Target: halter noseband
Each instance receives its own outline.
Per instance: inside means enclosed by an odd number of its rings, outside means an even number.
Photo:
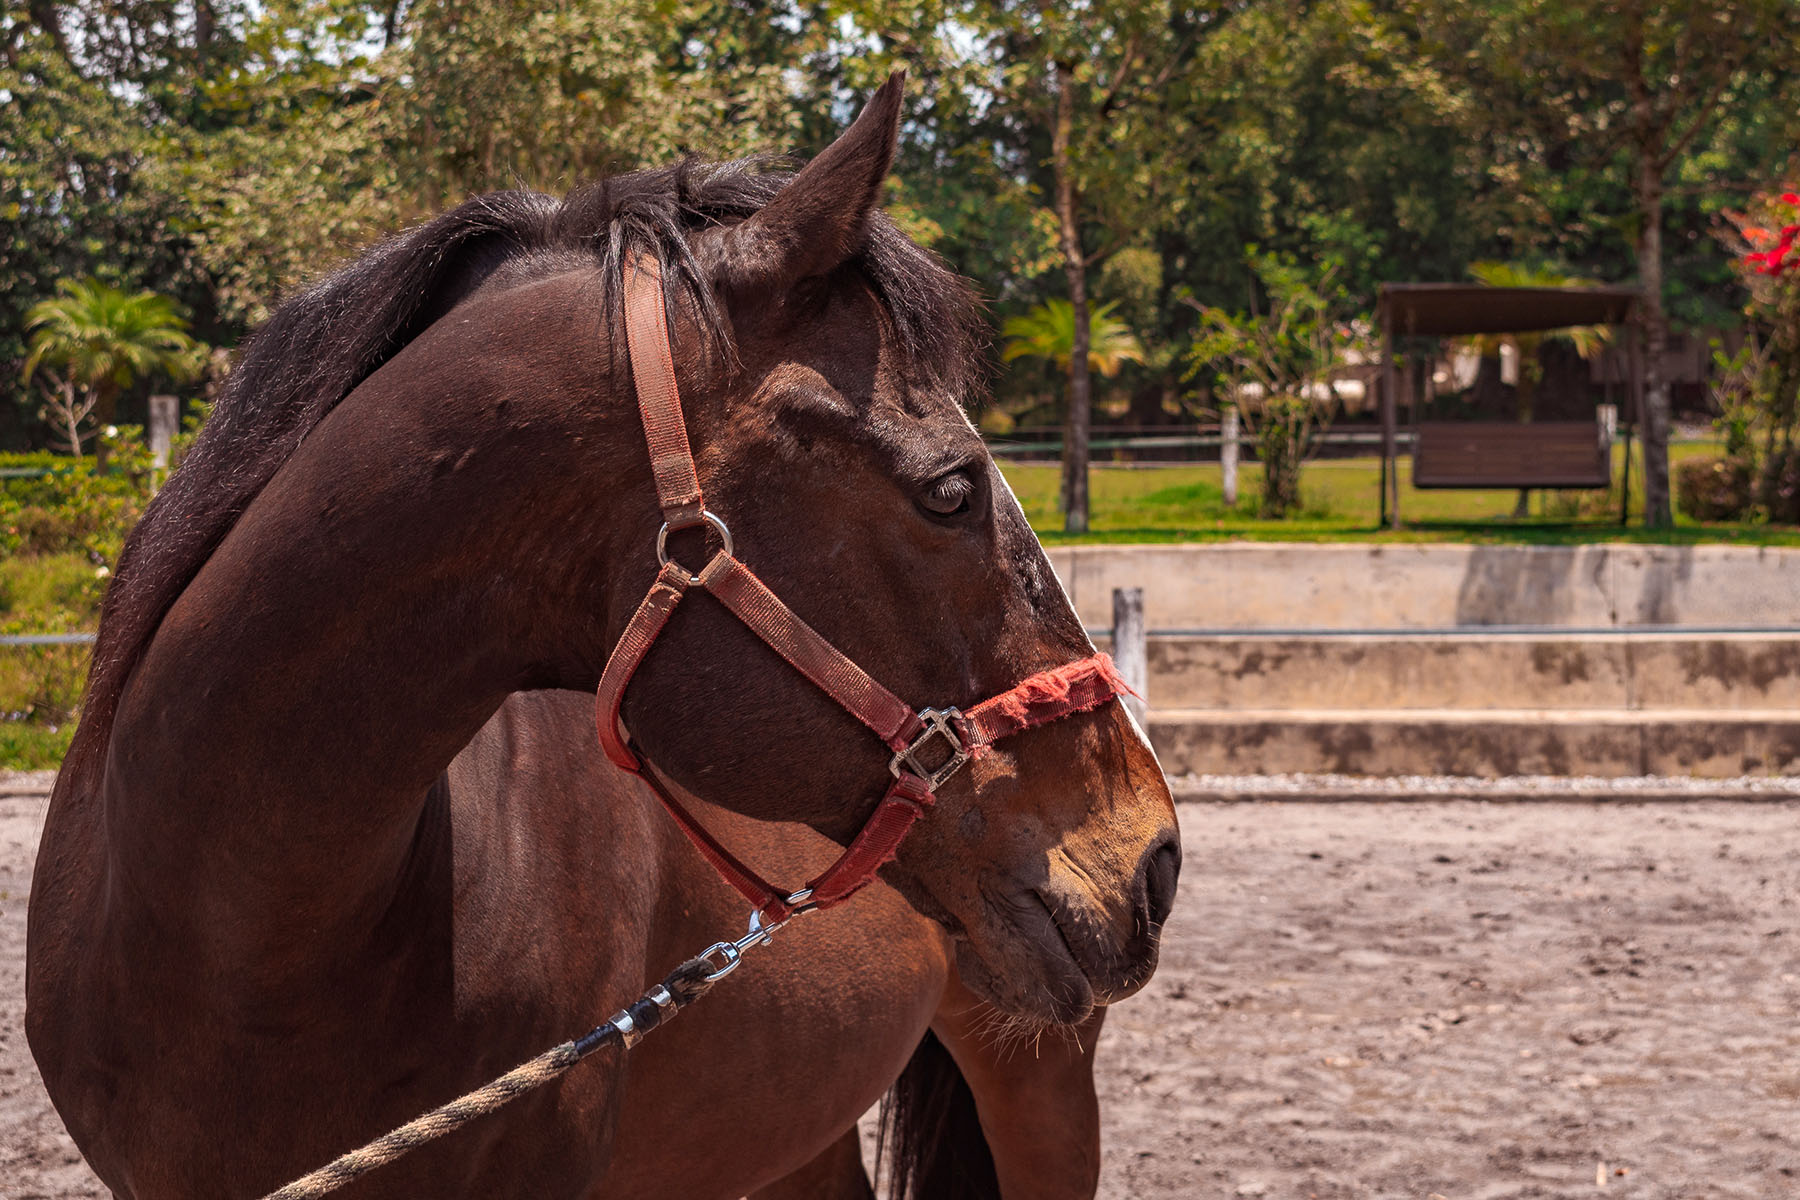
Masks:
[[[788,609],[735,554],[727,525],[704,505],[674,373],[659,265],[648,255],[637,255],[625,267],[624,309],[630,363],[664,524],[656,541],[661,570],[608,657],[597,691],[598,741],[612,763],[643,778],[697,848],[725,880],[754,906],[765,927],[780,923],[796,912],[839,904],[871,881],[947,781],[975,754],[996,740],[1101,705],[1128,690],[1106,654],[1098,654],[1032,676],[964,713],[955,708],[913,710]],[[781,891],[750,869],[707,832],[654,772],[620,727],[620,711],[628,685],[683,596],[694,586],[710,592],[771,648],[873,731],[891,750],[892,783],[857,836],[832,865],[796,892]],[[706,524],[720,536],[721,548],[696,575],[668,558],[666,547],[668,533]]]

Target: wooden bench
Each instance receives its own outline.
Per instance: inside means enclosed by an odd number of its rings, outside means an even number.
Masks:
[[[1422,422],[1416,427],[1411,484],[1420,489],[1471,489],[1530,488],[1595,489],[1611,487],[1611,453],[1598,422]]]

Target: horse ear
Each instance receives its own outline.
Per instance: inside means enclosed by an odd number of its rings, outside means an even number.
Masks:
[[[905,71],[894,71],[850,127],[788,182],[771,202],[726,235],[721,264],[721,281],[733,289],[791,286],[801,280],[830,272],[860,247],[895,152]]]

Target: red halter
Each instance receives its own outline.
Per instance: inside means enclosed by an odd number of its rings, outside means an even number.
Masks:
[[[596,694],[599,743],[613,763],[643,778],[701,853],[770,926],[803,909],[840,904],[869,882],[935,798],[935,791],[981,749],[998,739],[1101,705],[1128,690],[1107,655],[1099,654],[1038,674],[963,713],[954,708],[912,710],[800,619],[733,554],[732,538],[723,521],[705,508],[674,374],[659,266],[649,256],[637,256],[625,269],[625,317],[629,356],[664,522],[656,545],[662,569],[609,656]],[[889,767],[895,779],[851,844],[831,866],[795,893],[779,890],[746,866],[707,832],[652,771],[618,724],[625,690],[681,599],[695,585],[711,593],[767,644],[881,738],[894,753]],[[696,576],[666,556],[668,533],[709,523],[719,535],[723,546]]]

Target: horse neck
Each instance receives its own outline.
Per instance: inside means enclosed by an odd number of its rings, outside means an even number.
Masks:
[[[285,939],[300,946],[377,918],[409,860],[428,789],[509,692],[532,687],[591,687],[603,660],[612,599],[639,584],[620,549],[655,532],[655,504],[629,394],[612,374],[592,279],[547,281],[469,303],[409,346],[334,410],[303,442],[172,606],[126,687],[113,726],[103,784],[115,872],[150,911],[202,938],[235,929],[263,946]]]

